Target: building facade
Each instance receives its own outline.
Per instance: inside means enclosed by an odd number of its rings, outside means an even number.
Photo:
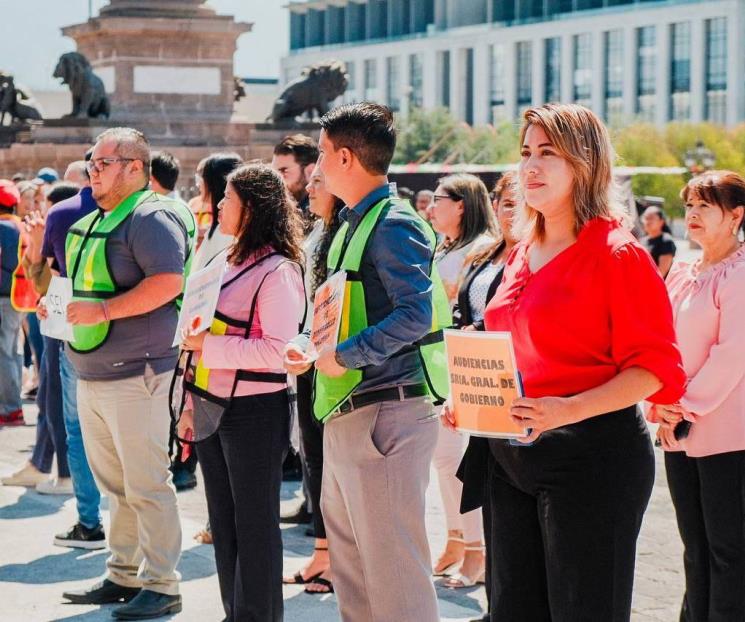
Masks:
[[[661,125],[669,121],[707,121],[730,125],[745,121],[745,0],[309,0],[289,3],[290,52],[282,61],[282,82],[294,79],[306,65],[331,58],[346,61],[350,85],[342,101],[374,100],[405,113],[412,107],[448,107],[457,118],[474,125],[516,119],[526,107],[553,101],[584,103],[612,124],[641,119]]]

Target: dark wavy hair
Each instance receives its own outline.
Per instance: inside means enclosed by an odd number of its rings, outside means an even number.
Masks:
[[[337,197],[334,197],[334,204],[332,209],[331,220],[329,224],[324,224],[323,234],[313,255],[312,260],[311,286],[310,299],[313,300],[317,289],[328,277],[327,259],[329,250],[333,240],[342,223],[339,217],[339,212],[344,206],[344,201]]]
[[[227,181],[236,192],[244,208],[236,237],[236,241],[229,252],[228,260],[235,265],[245,262],[252,254],[268,245],[284,256],[299,263],[303,262],[302,243],[302,225],[300,213],[294,200],[287,190],[283,180],[275,170],[265,164],[251,164],[242,166],[229,175]]]
[[[240,157],[237,153],[217,153],[211,155],[204,160],[204,166],[201,174],[205,189],[208,194],[211,206],[212,217],[212,221],[209,232],[209,238],[213,235],[218,225],[218,205],[224,196],[226,186],[226,182],[228,175],[243,163]]]

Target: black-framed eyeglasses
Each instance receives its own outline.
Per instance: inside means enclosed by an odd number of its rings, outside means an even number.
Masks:
[[[434,203],[438,202],[440,200],[445,200],[458,201],[462,200],[462,197],[460,197],[448,194],[443,195],[439,195],[435,194],[434,196],[433,194],[432,200]]]
[[[119,162],[128,162],[135,161],[135,158],[102,157],[104,158],[100,158],[92,159],[86,163],[86,168],[89,173],[91,173],[95,170],[102,173],[109,165]]]

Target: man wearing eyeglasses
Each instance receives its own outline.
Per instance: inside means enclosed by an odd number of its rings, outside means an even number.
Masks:
[[[170,377],[176,362],[176,349],[171,347],[177,323],[176,297],[181,293],[188,242],[186,228],[168,198],[146,189],[149,181],[150,148],[145,136],[135,129],[112,128],[99,136],[88,164],[93,196],[100,208],[72,225],[66,239],[67,273],[73,284],[73,302],[67,306],[67,317],[74,328],[74,338],[65,348],[78,373],[78,410],[87,455],[96,481],[110,499],[111,523],[109,542],[111,551],[104,580],[87,590],[66,592],[63,596],[77,604],[129,603],[111,612],[115,618],[132,620],[158,617],[180,611],[179,576],[175,569],[180,554],[181,534],[176,497],[169,470],[168,444],[170,419],[167,400]]]

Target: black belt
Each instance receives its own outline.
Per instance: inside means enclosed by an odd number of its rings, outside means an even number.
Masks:
[[[426,384],[414,384],[369,391],[349,398],[337,409],[341,413],[347,413],[351,411],[371,404],[388,401],[402,401],[409,398],[428,396],[429,392]]]

